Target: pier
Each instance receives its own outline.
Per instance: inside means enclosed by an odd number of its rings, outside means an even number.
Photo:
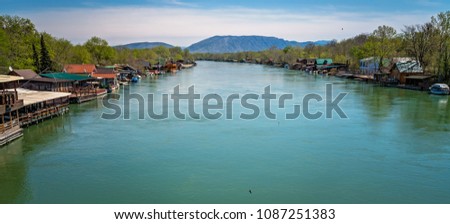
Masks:
[[[19,84],[19,80],[24,79],[21,77],[0,75],[0,92],[1,90],[0,99],[0,147],[22,136],[23,134],[20,125],[18,111],[24,104],[23,100],[19,99],[17,89]]]
[[[19,118],[20,126],[24,127],[27,126],[38,123],[44,120],[65,114],[69,111],[68,104],[69,106],[69,101],[70,93],[59,92],[39,91],[30,90],[26,89],[18,88],[17,90],[19,99],[22,99],[24,103],[23,107],[19,109]]]

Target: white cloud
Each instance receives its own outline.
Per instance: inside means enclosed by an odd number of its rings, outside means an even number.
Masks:
[[[161,41],[180,46],[187,46],[202,39],[215,35],[260,35],[271,36],[300,41],[326,39],[342,39],[352,37],[358,34],[372,32],[378,25],[390,25],[400,30],[405,25],[425,23],[434,14],[405,12],[393,13],[376,13],[309,10],[305,11],[266,10],[243,8],[206,9],[168,7],[156,8],[134,7],[106,8],[62,9],[58,10],[24,13],[20,15],[31,19],[39,30],[48,32],[57,37],[63,37],[77,43],[81,43],[93,36],[98,36],[108,40],[110,44],[114,45],[140,41]]]

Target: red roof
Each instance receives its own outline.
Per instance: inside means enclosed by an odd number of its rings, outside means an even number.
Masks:
[[[68,64],[70,65],[65,65],[64,68],[65,72],[69,73],[80,74],[87,73],[85,74],[90,74],[96,71],[96,66],[92,64]]]
[[[116,78],[118,76],[115,74],[93,74],[92,76],[96,78],[112,79]]]

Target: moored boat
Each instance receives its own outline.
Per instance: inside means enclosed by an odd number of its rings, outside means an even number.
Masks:
[[[139,78],[137,76],[133,76],[135,77],[132,77],[131,82],[135,83],[139,81]]]
[[[440,95],[448,95],[450,91],[449,85],[441,83],[435,83],[437,84],[433,84],[429,89],[431,94]]]
[[[187,69],[191,68],[195,66],[195,64],[181,64],[181,69]]]

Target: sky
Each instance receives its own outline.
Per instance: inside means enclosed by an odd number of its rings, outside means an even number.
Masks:
[[[158,0],[129,0],[125,1],[113,0],[86,0],[82,1],[66,0],[0,0],[0,15],[14,15],[31,19],[38,31],[49,33],[56,37],[69,40],[75,44],[83,43],[91,37],[97,36],[107,40],[111,46],[136,42],[165,42],[173,45],[185,47],[206,38],[217,35],[256,35],[271,36],[295,41],[340,40],[353,37],[362,33],[370,33],[382,24],[394,27],[399,32],[407,25],[422,24],[429,21],[431,17],[440,12],[450,10],[450,0],[372,0],[368,1],[354,0],[317,0],[313,1],[295,0],[261,0],[257,1],[231,0]]]

